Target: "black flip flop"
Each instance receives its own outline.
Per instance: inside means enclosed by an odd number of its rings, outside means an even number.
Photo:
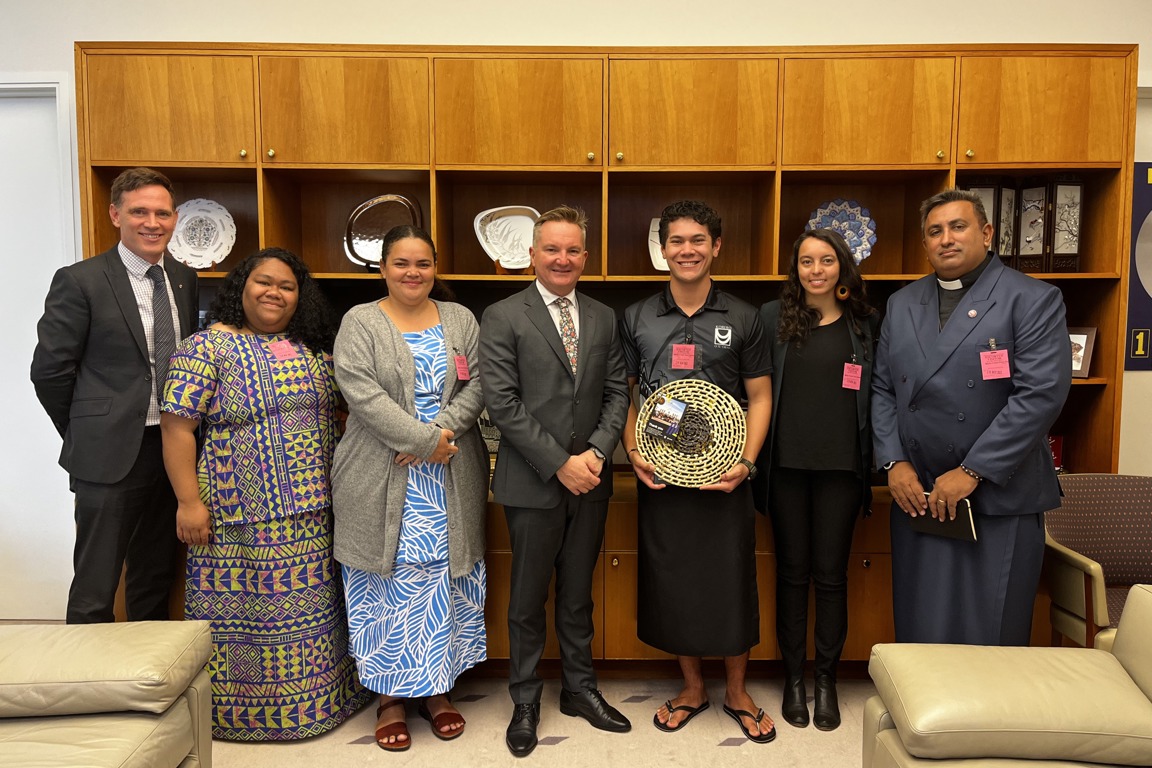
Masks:
[[[758,725],[765,716],[764,710],[760,709],[756,715],[744,710],[738,710],[731,708],[726,704],[722,707],[726,713],[736,721],[747,738],[751,741],[758,743],[767,743],[773,741],[776,736],[776,730],[775,726],[766,734],[762,734],[756,733],[755,735],[746,728],[741,718],[745,717],[753,719]]]
[[[699,707],[692,707],[687,705],[673,706],[670,700],[665,702],[665,706],[669,711],[669,719],[675,711],[685,711],[689,713],[678,725],[673,727],[659,721],[658,715],[654,714],[653,719],[653,723],[657,729],[666,732],[675,732],[681,729],[693,718],[701,712],[709,708],[709,702],[705,701]]]

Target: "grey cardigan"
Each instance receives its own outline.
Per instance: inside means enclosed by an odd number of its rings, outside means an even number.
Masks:
[[[348,566],[385,575],[391,572],[397,548],[409,470],[393,463],[397,452],[429,457],[439,441],[440,427],[454,431],[459,452],[447,464],[446,481],[450,573],[454,577],[466,575],[485,553],[484,525],[489,474],[489,459],[476,422],[483,406],[477,361],[478,324],[469,310],[458,304],[437,302],[448,354],[448,371],[437,425],[421,423],[416,417],[414,401],[415,371],[413,357],[400,332],[375,301],[353,307],[344,317],[335,343],[334,358],[336,378],[349,409],[346,432],[336,448],[332,474],[335,560]],[[459,381],[453,361],[456,355],[466,355],[471,380]]]

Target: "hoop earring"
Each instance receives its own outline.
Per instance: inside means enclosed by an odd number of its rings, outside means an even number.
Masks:
[[[835,294],[837,299],[841,301],[845,301],[849,297],[850,293],[849,289],[844,285],[842,284],[837,287]]]

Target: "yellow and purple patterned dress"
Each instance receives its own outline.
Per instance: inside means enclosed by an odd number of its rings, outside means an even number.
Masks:
[[[203,447],[198,462],[199,492],[213,519],[210,544],[189,547],[186,575],[185,618],[209,620],[212,625],[213,736],[221,739],[250,741],[299,739],[328,731],[359,709],[372,694],[360,687],[348,646],[342,587],[332,556],[332,525],[329,475],[335,440],[334,410],[336,387],[330,355],[318,355],[283,335],[242,335],[211,329],[185,338],[172,358],[162,411],[202,422]]]

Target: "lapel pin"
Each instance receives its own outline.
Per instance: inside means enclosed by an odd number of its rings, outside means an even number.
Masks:
[[[968,311],[968,317],[973,318],[977,317],[978,312],[974,309],[972,309]]]

